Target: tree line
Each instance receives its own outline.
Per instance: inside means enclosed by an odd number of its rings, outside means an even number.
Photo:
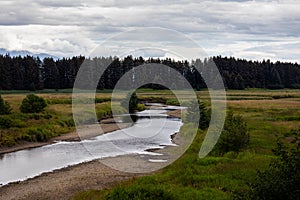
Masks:
[[[204,72],[210,74],[209,79],[213,79],[217,69],[220,72],[226,88],[231,89],[260,88],[276,89],[287,88],[300,88],[300,67],[298,63],[276,62],[271,62],[270,60],[256,61],[217,56],[203,59],[197,59],[190,62],[186,61],[180,61],[168,58],[164,59],[154,58],[145,59],[141,57],[135,58],[128,56],[122,59],[115,57],[104,57],[88,58],[81,56],[75,56],[71,58],[64,58],[56,60],[52,58],[46,58],[40,61],[39,57],[28,56],[24,57],[12,57],[8,55],[0,55],[0,90],[31,90],[72,88],[77,74],[80,67],[83,62],[91,63],[102,66],[109,65],[98,82],[98,89],[113,89],[118,80],[127,72],[136,67],[142,64],[155,63],[166,65],[176,70],[187,79],[193,88],[197,90],[206,88],[205,82],[201,75]],[[162,88],[162,86],[150,84],[145,87],[158,88]],[[94,72],[86,72],[87,78]],[[169,77],[171,83],[177,77]],[[217,68],[210,67],[215,64]],[[134,81],[134,74],[131,79]],[[154,73],[150,76],[156,76]],[[149,74],[144,75],[149,77]]]

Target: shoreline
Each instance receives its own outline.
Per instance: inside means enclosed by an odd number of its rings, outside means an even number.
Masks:
[[[159,163],[148,162],[153,157],[150,155],[131,154],[122,156],[104,158],[85,162],[74,165],[67,166],[63,168],[54,170],[50,172],[45,172],[37,176],[21,181],[12,182],[5,185],[0,186],[0,196],[5,199],[69,199],[81,191],[93,189],[98,190],[109,189],[122,182],[138,177],[156,173],[156,170],[149,172],[137,172],[133,173],[124,171],[119,171],[113,166],[106,164],[109,163],[122,163],[122,166],[128,166],[129,172],[132,166],[132,162],[138,169],[140,164],[142,164],[148,169],[154,169],[152,168]],[[78,136],[77,132],[75,131],[51,139],[48,143],[35,144],[32,148],[53,143],[57,140],[64,141],[76,141],[83,138]],[[120,129],[117,124],[100,124],[103,129],[103,134]],[[93,132],[93,128],[99,127],[99,124],[90,126],[91,130],[84,133],[84,139],[95,136],[90,132]],[[175,144],[178,134],[179,133],[176,132],[170,137]],[[156,153],[167,151],[162,149],[153,149]],[[131,126],[133,124],[123,124],[124,128]],[[176,116],[172,116],[177,117],[179,112],[181,118],[181,111],[177,112]],[[24,143],[23,149],[27,149],[26,146]],[[165,159],[160,157],[156,159]],[[171,150],[174,147],[170,146]]]
[[[58,141],[80,141],[86,139],[92,138],[100,135],[129,127],[133,125],[130,123],[111,123],[109,124],[98,124],[88,125],[83,128],[87,129],[86,131],[82,132],[80,132],[81,135],[78,134],[76,130],[72,132],[63,134],[50,139],[49,141],[45,142],[31,142],[23,141],[13,146],[9,147],[1,147],[0,150],[0,156],[7,153],[10,153],[23,150],[26,150],[56,143]]]
[[[82,140],[91,138],[100,135],[129,127],[133,125],[130,123],[105,123],[101,124],[102,123],[98,124],[88,125],[84,128],[86,128],[90,130],[83,133],[81,131],[81,133],[80,137],[76,130],[72,132],[63,134],[50,139],[49,141],[45,142],[31,142],[23,141],[13,146],[9,147],[0,147],[0,156],[7,153],[10,153],[23,150],[26,150],[56,143],[58,141],[80,141]],[[182,117],[182,111],[178,109],[179,110],[175,110],[166,112],[168,115],[173,117],[180,118]],[[100,126],[102,130],[99,135],[99,126]],[[110,119],[105,119],[105,121],[109,120],[113,120],[113,118],[108,118]]]
[[[21,181],[13,182],[0,187],[0,196],[5,199],[69,199],[81,191],[93,189],[97,190],[108,189],[116,184],[130,179],[134,177],[143,176],[143,174],[120,172],[105,165],[98,160],[91,161],[80,163],[76,165],[67,166],[63,168],[54,170],[51,172],[47,172],[43,173],[38,176]]]

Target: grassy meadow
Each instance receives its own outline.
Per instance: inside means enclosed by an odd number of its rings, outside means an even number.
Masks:
[[[198,158],[198,154],[205,132],[199,130],[194,142],[183,156],[171,165],[155,173],[121,183],[116,186],[99,191],[92,190],[80,192],[74,195],[73,199],[121,199],[125,196],[140,199],[146,196],[158,199],[232,199],[234,195],[249,190],[249,183],[255,179],[258,170],[263,170],[267,168],[270,162],[276,158],[272,152],[276,145],[278,136],[285,142],[289,142],[289,131],[300,128],[300,90],[272,90],[250,89],[248,90],[233,90],[227,91],[227,108],[235,114],[241,115],[246,122],[250,135],[250,144],[239,152],[229,152],[221,156],[210,155],[202,159]],[[74,130],[74,123],[72,117],[71,90],[57,91],[38,91],[39,96],[44,97],[48,104],[44,112],[39,114],[26,114],[20,113],[19,108],[22,100],[27,95],[17,91],[6,93],[2,91],[1,95],[12,107],[13,113],[3,117],[8,117],[14,122],[10,127],[0,129],[0,146],[12,146],[24,140],[29,141],[36,137],[29,137],[36,132],[44,132],[46,140],[52,137]],[[140,101],[159,101],[171,104],[177,104],[176,98],[171,91],[163,90],[139,89],[137,94]],[[96,105],[97,114],[99,118],[110,117],[110,105],[109,100],[111,91],[99,91],[96,96],[100,101]],[[198,91],[197,96],[209,106],[210,102],[208,91]],[[189,124],[184,124],[181,129],[183,133]]]
[[[233,152],[229,152],[221,156],[208,156],[202,159],[198,158],[198,154],[205,132],[199,131],[193,143],[185,154],[178,160],[174,163],[156,173],[133,179],[109,189],[98,191],[93,190],[80,192],[74,196],[74,199],[124,199],[124,197],[131,197],[129,199],[169,199],[231,199],[239,194],[249,190],[249,185],[255,178],[257,174],[257,170],[263,170],[268,168],[270,162],[276,158],[271,150],[276,147],[277,138],[281,138],[288,143],[290,130],[300,128],[300,90],[268,90],[250,89],[252,90],[232,91],[227,91],[227,108],[235,114],[241,115],[247,123],[250,134],[250,144],[238,153]],[[162,97],[169,99],[174,99],[174,95],[169,91],[155,91],[146,89],[137,91],[140,98],[151,97],[155,98]],[[209,98],[208,91],[198,91],[197,96],[209,105]],[[184,132],[187,125],[184,125],[180,131]]]
[[[72,111],[72,90],[60,91],[57,92],[53,90],[51,91],[46,91],[35,93],[46,100],[47,106],[43,112],[39,113],[21,113],[19,108],[23,100],[29,92],[21,94],[19,91],[9,91],[9,93],[4,93],[2,90],[2,98],[9,103],[12,109],[12,113],[7,115],[0,116],[0,147],[10,147],[23,142],[45,142],[52,138],[75,130],[75,128]],[[96,95],[96,111],[98,119],[106,118],[111,116],[110,99],[110,93],[102,93]],[[84,117],[84,113],[89,111],[81,111]]]

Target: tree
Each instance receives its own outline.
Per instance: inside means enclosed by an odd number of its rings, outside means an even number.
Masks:
[[[249,135],[246,122],[243,119],[240,115],[233,115],[233,111],[232,113],[231,111],[227,114],[223,130],[217,143],[214,149],[214,151],[218,154],[223,154],[230,151],[234,151],[237,152],[248,144],[249,144]]]
[[[201,102],[198,100],[190,103],[187,110],[186,121],[189,122],[198,123],[198,127],[203,130],[207,128],[208,128],[210,120],[210,116],[208,111],[206,107],[204,102]],[[199,121],[197,121],[195,120],[199,119]],[[200,112],[200,117],[199,115]],[[198,110],[197,108],[198,106]],[[199,114],[198,112],[199,110]]]
[[[128,110],[129,113],[133,113],[137,110],[138,100],[136,93],[135,92],[131,94],[128,94],[125,99],[121,102],[121,106]],[[126,103],[130,102],[129,103],[129,104]]]
[[[47,105],[45,100],[44,99],[44,98],[38,96],[33,94],[29,94],[31,95],[27,95],[26,98],[24,98],[20,107],[20,111],[23,113],[37,113],[42,112]]]
[[[45,58],[43,62],[42,73],[42,75],[44,83],[44,87],[50,89],[59,89],[59,71],[57,68],[56,62],[52,59],[54,58]]]
[[[270,163],[269,168],[262,172],[258,171],[257,177],[250,185],[250,190],[246,192],[244,190],[242,193],[238,192],[235,195],[235,199],[252,199],[256,200],[262,199],[269,200],[273,199],[280,200],[294,200],[299,199],[300,195],[300,129],[296,130],[292,130],[291,133],[294,137],[293,141],[289,144],[285,144],[278,139],[277,146],[273,151],[273,152],[278,158]]]
[[[11,108],[8,102],[4,101],[2,97],[1,96],[0,94],[0,115],[10,114],[12,109]]]

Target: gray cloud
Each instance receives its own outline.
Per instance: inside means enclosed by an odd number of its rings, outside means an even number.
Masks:
[[[259,59],[258,54],[272,57],[272,59],[288,59],[300,61],[300,56],[292,52],[299,52],[299,45],[286,46],[300,40],[300,15],[299,11],[300,5],[297,1],[254,1],[232,0],[196,1],[181,0],[153,1],[134,0],[124,1],[107,0],[101,1],[91,0],[85,1],[81,0],[17,1],[0,1],[0,43],[1,47],[12,49],[18,49],[22,48],[33,51],[41,50],[55,52],[56,48],[59,55],[63,55],[65,50],[65,55],[78,54],[86,54],[86,49],[91,49],[101,41],[116,34],[133,28],[146,27],[161,27],[173,29],[182,32],[196,41],[210,54],[217,55],[224,53],[249,58]],[[277,46],[271,52],[260,46]],[[39,38],[32,43],[31,38]]]

